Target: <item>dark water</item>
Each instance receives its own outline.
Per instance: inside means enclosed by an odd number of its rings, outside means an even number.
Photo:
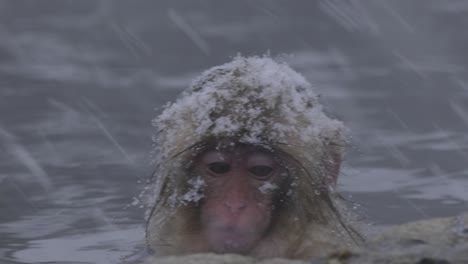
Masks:
[[[429,217],[452,215],[468,209],[468,36],[468,1],[441,1],[357,1],[106,1],[50,1],[0,1],[0,263],[64,262],[69,263],[117,263],[125,256],[139,253],[143,247],[143,210],[135,198],[143,187],[141,181],[150,174],[151,121],[166,101],[171,100],[202,70],[227,61],[239,52],[245,55],[261,55],[268,51],[273,56],[282,56],[317,87],[329,112],[345,121],[353,136],[352,146],[348,152],[340,186],[347,197],[362,204],[361,209],[369,220],[379,226]]]

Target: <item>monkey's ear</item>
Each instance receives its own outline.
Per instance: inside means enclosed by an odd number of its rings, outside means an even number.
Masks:
[[[327,174],[326,175],[326,182],[332,186],[335,186],[337,182],[340,173],[341,165],[343,159],[345,148],[347,142],[345,138],[345,132],[342,124],[338,124],[337,126],[330,129],[326,129],[322,132],[321,137],[324,143],[323,147],[324,153],[324,160],[323,160]]]
[[[326,140],[325,151],[324,165],[327,172],[326,179],[327,183],[333,186],[335,186],[339,177],[342,160],[343,160],[344,146],[334,140]]]
[[[339,176],[343,155],[341,149],[341,147],[330,147],[329,151],[329,156],[328,173],[328,177],[332,185],[336,185]]]

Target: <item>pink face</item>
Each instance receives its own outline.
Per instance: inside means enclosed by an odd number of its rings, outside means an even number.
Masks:
[[[245,254],[252,250],[263,237],[271,223],[273,204],[272,200],[275,191],[279,186],[279,167],[272,155],[267,152],[241,146],[234,151],[225,151],[211,150],[200,155],[194,168],[194,172],[203,178],[206,184],[205,197],[201,205],[201,221],[204,234],[212,251],[218,253],[236,253]]]

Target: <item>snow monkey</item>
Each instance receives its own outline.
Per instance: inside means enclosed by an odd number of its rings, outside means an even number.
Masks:
[[[301,258],[325,255],[336,249],[359,244],[361,237],[349,223],[346,210],[335,189],[346,140],[342,123],[325,115],[314,91],[305,78],[284,63],[277,62],[269,57],[238,57],[229,63],[209,69],[196,78],[188,89],[173,103],[166,106],[164,112],[153,121],[158,130],[156,137],[157,168],[149,185],[151,207],[147,217],[146,236],[148,248],[155,256],[178,255],[206,252],[221,253],[234,253],[262,258],[272,257]]]

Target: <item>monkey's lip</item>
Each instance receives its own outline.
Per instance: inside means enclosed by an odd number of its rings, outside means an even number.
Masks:
[[[249,232],[240,226],[233,224],[227,224],[229,225],[224,225],[214,226],[212,230],[214,233],[228,235],[239,236],[243,235],[247,235]]]
[[[238,230],[235,228],[227,228],[216,231],[214,235],[216,243],[222,248],[222,252],[227,253],[240,253],[245,251],[245,246],[249,244],[250,236],[249,234]]]
[[[244,230],[239,229],[239,227],[231,226],[227,226],[229,227],[219,228],[214,231],[214,235],[216,236],[218,241],[224,241],[225,243],[232,244],[241,243],[249,239],[252,235],[251,233]]]

